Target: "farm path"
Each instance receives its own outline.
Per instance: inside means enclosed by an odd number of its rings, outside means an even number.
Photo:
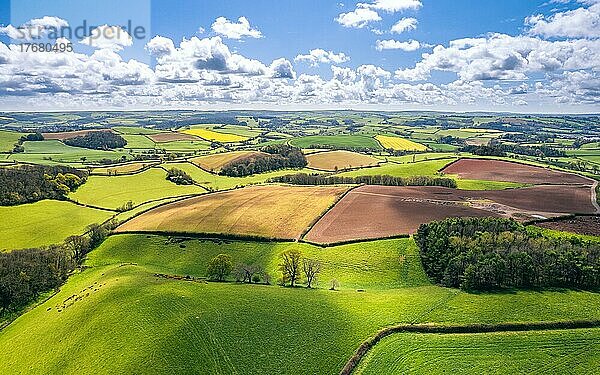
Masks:
[[[600,206],[598,202],[597,192],[598,190],[597,189],[600,183],[599,181],[595,181],[591,188],[592,189],[591,200],[592,198],[592,203],[596,209],[596,213],[599,214],[600,214]]]

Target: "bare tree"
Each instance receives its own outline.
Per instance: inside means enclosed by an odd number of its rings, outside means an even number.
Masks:
[[[317,277],[321,270],[321,263],[313,259],[303,259],[303,269],[307,284],[307,288],[311,288],[313,284],[317,282]]]
[[[78,264],[82,262],[86,254],[91,250],[90,245],[90,241],[87,237],[83,236],[69,236],[65,241],[65,246],[71,253],[73,260]]]
[[[337,279],[336,280],[335,278],[330,281],[330,290],[336,290],[336,288],[339,288],[340,284]]]
[[[243,282],[252,283],[258,275],[260,281],[260,275],[264,273],[263,268],[259,265],[253,265],[242,263],[240,263],[235,266],[234,273],[237,282]]]
[[[294,287],[296,283],[300,279],[301,275],[301,266],[302,256],[299,250],[295,249],[291,249],[282,253],[282,262],[279,267],[283,275],[283,283],[289,282],[291,287]]]

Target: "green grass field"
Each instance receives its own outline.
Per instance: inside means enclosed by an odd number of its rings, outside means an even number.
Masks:
[[[10,131],[0,130],[0,152],[9,152],[13,150],[15,144],[20,138],[23,134],[16,132]]]
[[[290,141],[290,144],[297,147],[304,148],[309,148],[313,145],[327,145],[341,147],[346,147],[367,148],[375,150],[381,150],[382,148],[380,144],[374,138],[365,136],[355,135],[322,136],[318,136],[308,136],[294,139]]]
[[[172,241],[167,237],[135,235],[112,236],[98,249],[90,254],[87,264],[90,268],[72,277],[56,296],[19,318],[0,333],[0,373],[58,372],[67,374],[82,373],[148,372],[207,373],[283,373],[290,374],[337,373],[361,342],[383,327],[404,322],[490,322],[600,318],[600,296],[594,293],[571,291],[522,292],[493,294],[471,294],[429,285],[415,255],[415,246],[410,239],[379,241],[323,249],[303,244],[285,243],[253,243],[191,239],[183,242]],[[257,262],[272,272],[278,263],[277,254],[289,247],[298,247],[308,256],[321,260],[324,266],[321,286],[315,290],[283,288],[279,286],[246,285],[179,281],[155,277],[155,272],[205,277],[206,261],[219,252],[230,254],[235,261]],[[329,277],[337,277],[342,289],[338,291],[326,290]]]
[[[69,146],[57,140],[50,140],[34,142],[28,141],[23,143],[26,153],[12,154],[11,159],[24,162],[33,162],[43,164],[50,164],[58,162],[63,163],[83,162],[83,158],[88,162],[106,159],[117,160],[124,156],[128,159],[129,153],[120,151],[111,151],[95,150]]]
[[[232,177],[222,176],[205,171],[190,163],[167,163],[162,165],[165,169],[174,168],[182,170],[189,174],[194,180],[197,183],[204,187],[216,190],[225,190],[255,184],[263,183],[269,179],[275,177],[298,173],[312,173],[315,171],[305,170],[282,170],[242,177]]]
[[[433,176],[437,174],[439,170],[443,168],[456,159],[441,159],[439,160],[434,160],[420,161],[413,163],[400,164],[394,163],[388,163],[378,167],[357,170],[348,172],[340,173],[339,176],[355,177],[360,176],[387,175],[398,177],[423,176]]]
[[[575,330],[479,334],[415,334],[409,333],[395,334],[384,339],[366,356],[355,374],[446,374],[450,373],[463,374],[475,374],[492,373],[496,374],[569,373],[591,374],[598,370],[598,354],[600,350],[600,329]]]
[[[166,171],[156,168],[152,168],[148,170],[134,175],[116,176],[90,176],[87,182],[83,185],[75,192],[70,194],[70,198],[78,202],[100,207],[114,209],[119,208],[130,200],[136,205],[152,200],[175,196],[180,196],[192,194],[199,194],[206,191],[200,187],[192,185],[177,185],[166,180]]]
[[[476,180],[456,179],[458,189],[465,190],[500,190],[518,188],[525,187],[529,185],[524,184],[509,182],[492,181],[480,180]]]
[[[120,136],[122,136],[127,142],[125,148],[130,149],[155,149],[155,143],[144,135],[124,134]]]
[[[16,206],[0,207],[0,217],[6,218],[0,224],[0,250],[7,250],[20,249],[60,243],[68,236],[82,234],[87,226],[94,223],[101,223],[110,218],[113,214],[108,212],[79,206],[69,202],[61,201],[45,200],[34,203]]]

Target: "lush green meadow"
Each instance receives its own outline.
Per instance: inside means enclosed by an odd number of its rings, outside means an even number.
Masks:
[[[69,236],[82,234],[88,225],[96,223],[101,223],[110,218],[114,213],[79,206],[70,202],[45,200],[36,203],[5,207],[0,207],[0,217],[4,218],[0,224],[0,250],[9,250],[27,248],[60,243]]]
[[[338,174],[341,176],[353,177],[362,176],[387,175],[398,177],[423,176],[433,176],[438,175],[440,170],[456,159],[440,159],[438,160],[428,160],[418,161],[414,163],[399,164],[394,162],[390,162],[378,167],[356,170]]]
[[[84,161],[91,162],[106,159],[117,160],[124,157],[129,159],[130,155],[126,152],[122,151],[114,151],[94,150],[69,146],[57,140],[50,140],[34,142],[28,141],[23,144],[26,152],[22,153],[12,154],[10,158],[17,161],[43,164],[62,163],[80,163]]]
[[[382,148],[380,144],[374,138],[366,136],[352,135],[321,136],[315,136],[308,136],[294,139],[290,141],[290,144],[302,148],[309,148],[313,145],[324,145],[340,147],[369,148],[375,150],[381,150]]]
[[[0,130],[0,152],[8,152],[13,150],[15,144],[23,134],[17,132]]]
[[[198,167],[191,163],[179,162],[172,163],[166,163],[162,165],[165,169],[176,168],[184,171],[192,177],[195,182],[204,187],[215,191],[222,190],[226,190],[234,188],[263,183],[272,178],[280,176],[298,173],[313,173],[313,171],[305,169],[301,170],[295,170],[289,169],[263,173],[244,177],[228,177],[208,172]]]
[[[355,373],[360,374],[446,374],[450,373],[465,374],[474,374],[491,373],[497,374],[534,373],[594,373],[598,368],[600,345],[600,329],[583,330],[544,331],[479,334],[417,334],[409,333],[395,334],[384,339],[365,358]]]
[[[273,177],[301,173],[351,177],[385,175],[405,178],[415,176],[442,177],[444,167],[462,157],[480,157],[458,150],[482,151],[465,146],[484,145],[497,137],[502,144],[539,150],[550,145],[560,156],[508,152],[505,157],[484,156],[480,158],[514,161],[573,172],[600,179],[593,166],[600,165],[600,143],[580,144],[582,140],[600,138],[596,116],[521,116],[414,113],[334,111],[312,112],[267,112],[152,111],[148,112],[14,113],[9,124],[0,133],[0,161],[66,165],[91,171],[92,175],[63,201],[47,200],[16,206],[0,206],[0,252],[61,243],[69,236],[82,234],[88,225],[114,218],[122,224],[98,247],[92,250],[56,294],[48,290],[16,320],[0,329],[0,374],[50,373],[73,374],[159,373],[254,374],[337,374],[362,343],[382,329],[399,324],[481,324],[600,320],[600,292],[554,288],[467,292],[431,284],[422,267],[418,247],[412,238],[383,239],[328,247],[317,246],[298,240],[350,186],[292,186],[267,183]],[[393,334],[375,345],[356,371],[360,374],[433,373],[594,373],[600,362],[600,328],[589,329],[475,334]],[[271,152],[262,145],[285,144],[301,148],[311,168],[278,170],[242,177],[222,176],[207,170],[218,171],[230,156]],[[69,146],[57,140],[23,142],[24,152],[13,153],[14,144],[28,131],[61,132],[73,124],[75,130],[109,127],[129,142],[123,149],[98,150]],[[315,288],[280,286],[282,254],[288,250],[299,250],[305,258],[318,261],[322,268]],[[237,283],[232,273],[224,282],[207,282],[209,262],[219,254],[230,254],[234,264],[253,264],[270,276],[271,285]],[[455,177],[459,190],[491,190],[521,188],[525,184],[462,179]],[[529,226],[528,231],[556,237],[598,241],[600,237],[577,235]],[[194,185],[178,185],[165,179],[170,168],[181,169],[194,180]],[[291,239],[287,242],[232,240],[236,235]],[[357,228],[371,218],[369,211],[359,211],[348,222]],[[35,295],[0,319],[16,317]],[[207,155],[215,164],[194,165],[198,157]],[[337,191],[324,198],[314,192],[329,189]],[[293,227],[293,235],[280,236],[278,232]],[[148,234],[118,233],[129,231],[148,230]],[[339,283],[337,290],[329,290],[332,279]],[[205,238],[207,232],[221,239]],[[151,224],[147,229],[134,223]]]
[[[90,176],[86,184],[82,186],[75,192],[70,194],[70,198],[78,202],[103,208],[116,209],[130,201],[137,205],[149,201],[169,197],[204,193],[206,190],[200,187],[192,185],[184,186],[172,183],[166,179],[166,172],[158,168],[152,168],[148,170],[134,175],[114,176]]]
[[[56,296],[19,318],[0,333],[0,372],[112,373],[116,372],[241,373],[287,373],[292,374],[337,373],[361,342],[381,328],[394,324],[415,322],[526,321],[600,318],[598,307],[600,298],[597,294],[573,291],[524,292],[499,294],[471,294],[430,285],[420,267],[414,243],[409,239],[380,241],[326,248],[294,243],[254,243],[189,239],[182,242],[168,237],[133,235],[119,235],[111,237],[88,257],[88,269],[72,277]],[[279,253],[291,247],[298,247],[306,256],[321,260],[324,266],[319,289],[312,290],[275,286],[182,281],[155,277],[155,273],[201,276],[206,276],[206,262],[217,253],[229,253],[235,261],[259,264],[275,273]],[[332,276],[340,281],[341,291],[329,291],[327,283]],[[520,347],[506,349],[507,355],[517,355]],[[453,351],[458,355],[473,351],[458,348]],[[568,355],[567,349],[557,355]]]

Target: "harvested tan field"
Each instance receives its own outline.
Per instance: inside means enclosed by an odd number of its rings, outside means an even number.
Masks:
[[[258,155],[264,155],[264,153],[256,151],[234,151],[230,152],[208,155],[194,158],[189,160],[189,161],[198,166],[208,171],[218,172],[222,167],[231,162],[251,157]]]
[[[147,135],[148,138],[157,143],[161,143],[175,141],[197,141],[201,139],[192,135],[178,132],[165,132],[161,133]]]
[[[591,188],[583,186],[546,185],[517,189],[495,191],[468,191],[437,187],[413,187],[363,186],[351,191],[308,232],[304,239],[318,243],[329,243],[394,236],[415,233],[421,224],[450,217],[478,217],[493,216],[512,217],[519,220],[529,220],[542,217],[553,217],[568,213],[594,213],[595,209],[591,202]]]
[[[382,161],[370,156],[348,151],[330,151],[328,152],[321,152],[307,155],[306,158],[308,162],[308,167],[310,168],[327,171],[332,171],[350,169],[373,166],[376,166]]]
[[[458,175],[461,179],[512,182],[530,184],[583,184],[590,185],[594,182],[589,179],[578,175],[546,168],[528,165],[507,161],[483,159],[459,159],[459,160],[445,167],[441,172],[451,175]]]
[[[548,229],[573,233],[592,236],[600,236],[600,216],[577,216],[549,222],[538,223],[536,226]]]
[[[92,129],[88,130],[83,130],[67,132],[46,133],[42,133],[45,140],[64,140],[87,135],[88,133],[99,132],[114,132],[110,129]]]
[[[278,186],[255,186],[246,188],[196,197],[173,203],[151,210],[125,223],[118,228],[116,232],[166,232],[240,235],[282,239],[298,239],[310,225],[332,205],[348,188],[342,187],[300,187]]]

